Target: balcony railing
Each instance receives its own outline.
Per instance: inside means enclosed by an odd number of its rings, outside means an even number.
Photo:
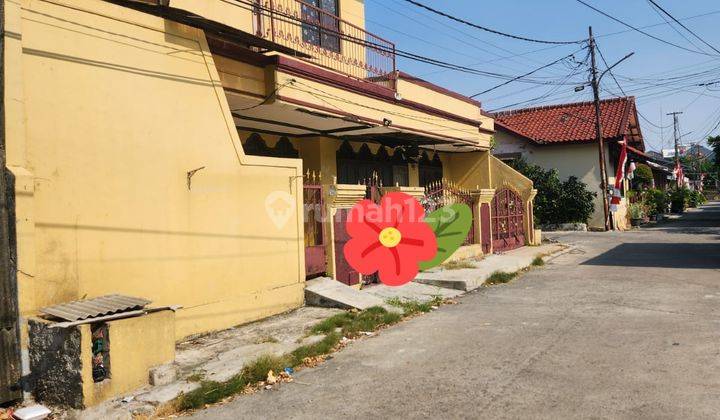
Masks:
[[[312,56],[308,61],[357,79],[382,85],[394,90],[396,63],[395,47],[393,43],[368,32],[358,26],[343,20],[333,14],[300,0],[258,0],[255,10],[255,28],[258,36],[297,50]]]

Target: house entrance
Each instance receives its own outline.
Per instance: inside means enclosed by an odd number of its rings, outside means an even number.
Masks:
[[[517,193],[508,188],[503,188],[495,193],[492,203],[492,211],[493,231],[492,238],[494,252],[509,250],[524,246],[525,242],[524,229],[524,211],[522,199]]]
[[[306,278],[314,277],[326,273],[326,255],[325,238],[323,225],[325,217],[325,212],[323,200],[322,187],[319,176],[312,174],[307,174],[304,179],[303,194],[304,232],[305,256],[305,264]]]

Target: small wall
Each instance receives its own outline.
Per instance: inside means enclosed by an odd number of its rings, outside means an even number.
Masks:
[[[100,0],[54,2],[12,2],[12,31],[19,35],[6,52],[9,75],[6,103],[13,108],[8,115],[7,162],[19,179],[17,194],[19,292],[21,316],[32,316],[42,307],[78,299],[116,293],[146,297],[158,305],[182,305],[185,309],[178,312],[176,338],[227,328],[299,307],[303,304],[304,272],[302,208],[302,162],[298,159],[279,159],[245,155],[211,54],[202,31]],[[275,222],[265,203],[274,196],[287,202],[292,213],[284,224]]]
[[[53,328],[50,322],[36,318],[29,320],[30,360],[32,375],[32,392],[38,401],[53,405],[74,408],[86,408],[104,400],[132,391],[149,383],[149,369],[155,366],[173,362],[175,357],[175,312],[168,310],[153,313],[143,316],[116,320],[107,322],[109,357],[109,378],[97,383],[93,382],[92,367],[92,346],[91,323],[69,328]]]

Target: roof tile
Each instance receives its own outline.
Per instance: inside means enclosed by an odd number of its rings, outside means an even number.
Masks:
[[[593,102],[581,102],[565,104],[521,109],[496,113],[495,117],[500,127],[504,127],[521,135],[541,143],[580,142],[595,140],[595,117]],[[634,111],[634,96],[602,100],[600,104],[603,138],[608,139],[621,137],[627,133],[629,121],[629,113]]]

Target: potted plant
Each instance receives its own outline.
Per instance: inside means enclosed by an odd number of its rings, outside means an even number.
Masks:
[[[668,211],[669,200],[666,192],[659,189],[650,189],[645,192],[643,201],[646,205],[648,214],[652,220],[659,221],[663,219],[663,215]]]
[[[629,205],[629,211],[631,222],[631,226],[639,226],[642,224],[646,214],[645,210],[643,206],[640,202],[636,202]]]

